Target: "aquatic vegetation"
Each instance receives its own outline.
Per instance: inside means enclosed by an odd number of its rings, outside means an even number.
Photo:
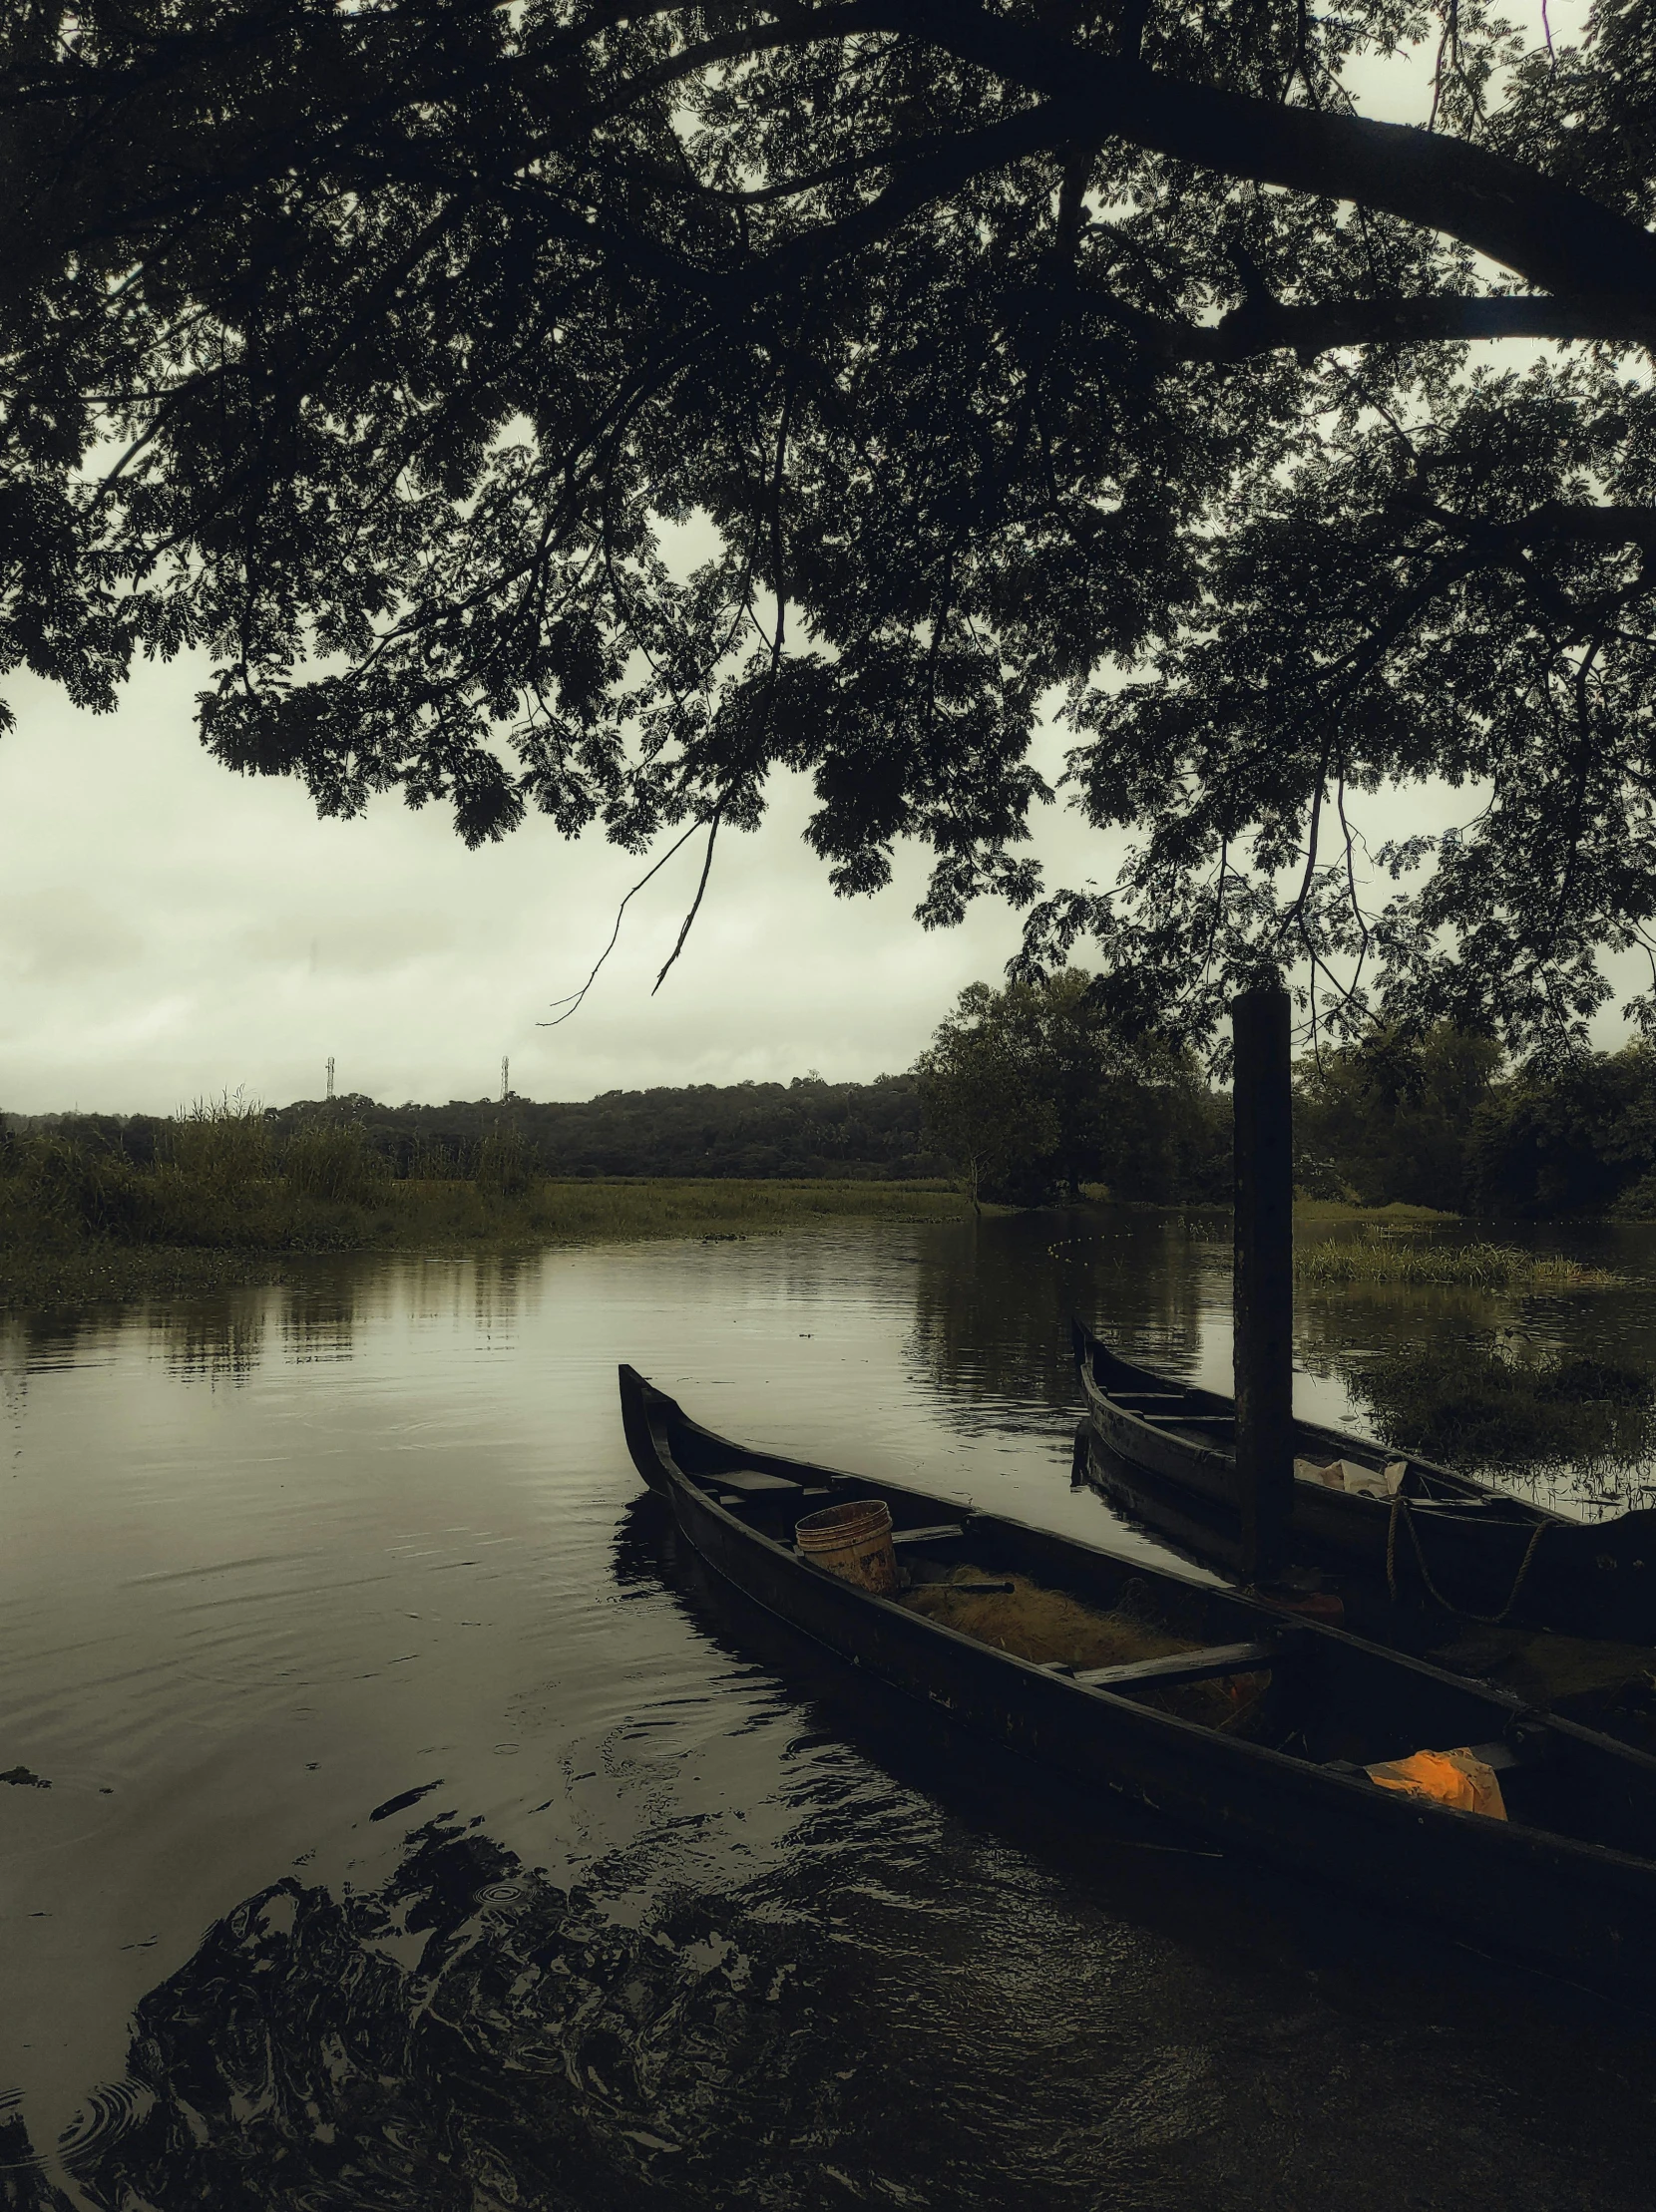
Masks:
[[[472,1177],[479,1188],[505,1200],[520,1196],[532,1187],[535,1177],[535,1162],[528,1146],[518,1128],[509,1126],[488,1133],[478,1148]]]
[[[1408,1227],[1457,1221],[1459,1214],[1396,1200],[1383,1205],[1364,1205],[1349,1201],[1309,1197],[1297,1189],[1294,1204],[1295,1228],[1314,1224],[1339,1225],[1371,1225],[1378,1228]]]
[[[1296,1273],[1312,1284],[1387,1283],[1468,1287],[1496,1291],[1561,1291],[1612,1288],[1622,1280],[1613,1272],[1557,1255],[1536,1253],[1489,1242],[1454,1244],[1418,1241],[1375,1229],[1358,1238],[1325,1240],[1296,1250]]]
[[[1388,1444],[1464,1467],[1529,1465],[1549,1461],[1634,1463],[1647,1455],[1656,1441],[1656,1373],[1589,1358],[1556,1356],[1526,1361],[1496,1343],[1464,1339],[1441,1344],[1405,1347],[1365,1361],[1350,1374],[1351,1387],[1371,1405],[1381,1432]]]

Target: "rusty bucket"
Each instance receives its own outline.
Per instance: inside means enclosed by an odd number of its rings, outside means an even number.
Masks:
[[[809,1515],[796,1525],[796,1539],[801,1555],[849,1582],[881,1595],[892,1595],[899,1585],[890,1511],[883,1501],[874,1500],[833,1507]]]

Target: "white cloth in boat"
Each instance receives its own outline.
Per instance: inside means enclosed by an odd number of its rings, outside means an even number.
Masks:
[[[1324,1464],[1298,1457],[1293,1466],[1298,1479],[1353,1494],[1388,1501],[1395,1496],[1408,1469],[1407,1460],[1393,1460],[1381,1471],[1346,1458]]]

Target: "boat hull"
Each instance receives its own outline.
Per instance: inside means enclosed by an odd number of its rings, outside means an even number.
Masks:
[[[1128,1797],[1247,1853],[1359,1894],[1381,1910],[1431,1920],[1476,1948],[1504,1952],[1621,1996],[1643,1999],[1656,1984],[1656,1869],[1642,1852],[1656,1833],[1656,1762],[1631,1751],[1581,1760],[1588,1787],[1607,1799],[1596,1815],[1618,1839],[1614,1848],[1420,1804],[1340,1773],[1114,1695],[1100,1694],[826,1574],[753,1532],[680,1462],[679,1452],[713,1472],[719,1440],[623,1369],[633,1460],[670,1510],[683,1539],[734,1590],[861,1672],[1084,1786]],[[1164,1617],[1204,1645],[1258,1636],[1281,1620],[1250,1600],[993,1515],[971,1515],[971,1541],[1006,1567],[1108,1604],[1132,1581],[1151,1586]],[[1514,1700],[1334,1631],[1311,1628],[1317,1698],[1373,1726],[1375,1709],[1403,1682],[1424,1740],[1475,1742],[1499,1733],[1520,1710]],[[723,1446],[735,1464],[791,1473],[889,1501],[900,1530],[959,1509],[944,1499]],[[1599,1740],[1554,1719],[1544,1725],[1574,1749]]]
[[[1632,1643],[1656,1643],[1656,1511],[1641,1509],[1598,1524],[1576,1523],[1413,1455],[1405,1455],[1412,1475],[1399,1506],[1300,1480],[1295,1483],[1289,1536],[1297,1558],[1360,1577],[1371,1607],[1377,1594],[1478,1620]],[[1234,1454],[1179,1428],[1176,1409],[1156,1421],[1124,1401],[1159,1387],[1174,1397],[1181,1386],[1124,1360],[1077,1322],[1073,1324],[1075,1355],[1092,1435],[1113,1460],[1152,1479],[1148,1486],[1126,1484],[1128,1507],[1150,1526],[1177,1524],[1179,1547],[1222,1572],[1235,1572],[1240,1553],[1241,1511]],[[1321,1462],[1351,1454],[1379,1464],[1392,1456],[1383,1447],[1311,1423],[1296,1423],[1296,1455]],[[1219,1425],[1232,1402],[1210,1392],[1188,1391],[1189,1409]],[[1112,1489],[1107,1462],[1098,1474],[1098,1488]],[[1180,1515],[1181,1496],[1194,1510]]]

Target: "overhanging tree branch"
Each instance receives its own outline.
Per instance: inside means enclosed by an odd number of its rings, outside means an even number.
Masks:
[[[1463,243],[1559,297],[1600,303],[1620,324],[1611,334],[1644,341],[1656,336],[1656,237],[1612,209],[1504,155],[1435,132],[1275,101],[1168,77],[1128,54],[1109,55],[965,0],[831,0],[831,4],[789,9],[771,21],[745,21],[691,42],[599,102],[582,104],[589,116],[620,115],[700,68],[884,31],[946,53],[1049,102],[1043,144],[1119,142],[1188,163],[1194,168],[1385,210]],[[560,88],[589,31],[579,23],[545,55],[532,48],[465,71],[452,89],[460,93],[497,74],[523,91],[545,71]],[[165,75],[149,55],[129,73],[107,72],[95,80],[102,98],[116,106]],[[20,71],[12,97],[42,98],[49,86],[84,98],[84,69]],[[632,22],[679,12],[668,5],[639,0]],[[426,103],[447,97],[439,70],[418,87]],[[190,42],[173,40],[166,49],[166,66],[176,70]],[[608,30],[618,13],[605,7],[594,24]],[[555,136],[567,143],[568,113]]]
[[[961,0],[889,0],[885,25],[913,33],[1069,108],[1074,138],[1113,138],[1215,172],[1385,210],[1466,244],[1538,285],[1567,296],[1626,295],[1641,320],[1630,336],[1656,333],[1656,238],[1622,215],[1510,159],[1456,139],[1410,127],[1272,102],[1213,87],[1174,81],[1133,60],[1099,55]]]
[[[1588,299],[1529,294],[1442,294],[1303,302],[1251,299],[1208,326],[1148,313],[1090,284],[1075,282],[1058,295],[1075,314],[1097,316],[1125,330],[1147,354],[1171,364],[1237,364],[1280,350],[1291,351],[1305,364],[1327,350],[1368,345],[1412,345],[1519,338],[1624,342],[1651,317],[1644,301],[1627,295]]]
[[[201,643],[216,661],[202,733],[228,766],[300,776],[325,810],[352,812],[374,791],[453,801],[463,836],[496,835],[535,804],[571,836],[593,820],[635,850],[667,819],[750,828],[776,766],[816,780],[810,839],[848,891],[885,882],[894,840],[916,837],[937,859],[925,920],[952,921],[983,890],[1034,896],[1012,853],[1039,785],[1027,763],[1038,700],[1064,690],[1093,741],[1078,776],[1096,820],[1136,823],[1146,843],[1110,894],[1060,908],[1115,963],[1120,1007],[1199,1020],[1292,917],[1323,984],[1343,944],[1389,1000],[1483,1003],[1512,1032],[1592,1007],[1591,949],[1656,904],[1656,844],[1632,770],[1585,787],[1572,869],[1552,866],[1569,763],[1541,704],[1593,653],[1592,733],[1646,761],[1656,678],[1639,620],[1656,580],[1656,526],[1643,508],[1656,406],[1624,352],[1656,332],[1656,241],[1615,209],[1651,204],[1646,147],[1612,143],[1631,64],[1656,63],[1656,20],[1626,8],[1582,50],[1580,119],[1525,105],[1522,62],[1485,138],[1456,94],[1438,134],[1365,123],[1341,100],[1338,68],[1395,21],[1380,0],[1328,17],[1288,0],[1213,10],[1078,0],[558,0],[521,12],[483,0],[215,0],[200,10],[48,0],[0,50],[5,485],[0,654],[107,705],[136,654]],[[1337,797],[1439,777],[1487,788],[1500,803],[1435,856],[1433,885],[1340,931],[1336,894],[1362,890],[1345,815],[1343,869],[1294,866],[1296,826]],[[1470,339],[1581,341],[1564,354],[1463,362]],[[771,588],[787,614],[751,649]],[[1479,288],[1472,248],[1511,270]],[[106,457],[149,432],[123,474]]]

